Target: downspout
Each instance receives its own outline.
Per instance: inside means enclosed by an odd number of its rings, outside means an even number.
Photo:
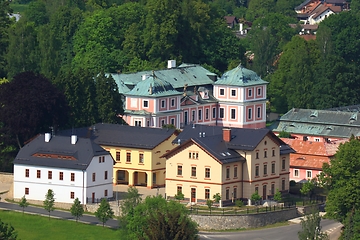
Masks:
[[[245,160],[242,164],[242,198],[244,198],[244,187],[243,189],[244,183],[244,164],[246,161],[246,152],[244,151],[245,156]]]
[[[85,205],[84,200],[84,170],[82,170],[83,174],[83,178],[82,189],[82,199],[83,207]]]

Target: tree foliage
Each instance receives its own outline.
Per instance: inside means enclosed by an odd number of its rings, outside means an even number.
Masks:
[[[55,194],[52,189],[48,189],[48,190],[45,196],[45,200],[43,202],[43,206],[46,211],[48,211],[49,215],[49,221],[50,219],[50,212],[54,210],[55,208],[54,209],[55,201],[55,197],[54,199]]]
[[[360,170],[360,141],[352,137],[349,142],[340,145],[334,159],[330,159],[330,164],[325,163],[323,167],[322,178],[323,185],[328,189],[328,193],[326,205],[326,211],[328,216],[338,220],[344,224],[346,217],[354,210],[360,210],[360,203],[358,199],[360,192],[359,184],[360,180],[358,168]]]
[[[25,198],[25,194],[21,199],[19,203],[19,206],[23,208],[23,214],[24,212],[25,206],[26,208],[29,204],[27,201],[26,196]]]
[[[58,128],[58,127],[66,125],[68,109],[64,96],[56,87],[52,85],[50,81],[43,76],[32,72],[25,72],[16,75],[12,81],[0,85],[0,120],[3,124],[3,128],[7,131],[8,134],[15,136],[19,147],[21,148],[24,142],[40,132],[49,131],[50,127]]]
[[[114,217],[114,213],[110,206],[110,205],[106,199],[104,197],[101,201],[101,202],[98,209],[96,210],[95,215],[103,224],[103,228],[104,226],[104,224],[110,219]]]
[[[81,203],[77,197],[74,201],[73,205],[71,206],[70,211],[73,217],[74,216],[76,219],[77,222],[79,218],[83,215],[84,211],[83,206],[82,207]]]
[[[321,218],[318,211],[314,210],[313,210],[311,214],[304,216],[304,217],[301,221],[301,226],[302,228],[298,233],[299,240],[306,240],[310,239],[315,240],[329,240],[329,236],[321,231],[321,226],[320,224]]]
[[[255,202],[256,205],[258,205],[259,201],[262,199],[260,195],[259,196],[258,191],[257,191],[253,193],[250,198],[251,200],[251,201]]]
[[[121,216],[125,216],[132,212],[137,205],[142,201],[141,195],[139,193],[137,188],[135,187],[129,187],[125,196],[125,198],[122,202],[120,208],[121,206]]]
[[[1,218],[0,220],[0,239],[9,240],[16,240],[17,238],[17,233],[13,227],[9,224],[1,221]]]
[[[8,17],[8,13],[12,13],[12,11],[9,5],[10,2],[7,0],[0,0],[0,78],[6,77],[6,72],[7,64],[5,58],[5,56],[9,41],[8,34],[8,30],[10,26],[11,22],[10,18]]]
[[[127,223],[126,228],[132,239],[157,239],[161,240],[172,239],[177,240],[184,239],[198,239],[198,235],[197,224],[189,218],[187,209],[181,204],[175,201],[167,201],[161,196],[152,197],[148,196],[143,203],[141,203],[135,207],[133,213],[127,215]]]
[[[273,198],[275,201],[280,202],[282,201],[282,195],[280,191],[278,190],[280,189],[276,189],[276,191]]]

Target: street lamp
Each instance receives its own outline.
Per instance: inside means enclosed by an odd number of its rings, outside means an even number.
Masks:
[[[234,192],[232,192],[232,204],[234,201]]]

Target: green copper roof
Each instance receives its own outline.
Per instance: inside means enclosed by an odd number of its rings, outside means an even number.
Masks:
[[[136,85],[133,89],[125,94],[126,95],[136,96],[149,97],[161,97],[165,96],[182,95],[182,93],[175,90],[172,85],[168,82],[164,80],[160,79],[155,75],[149,75],[151,76],[146,76],[144,77],[145,79],[138,83]]]
[[[239,86],[247,86],[265,84],[269,83],[263,80],[253,71],[245,68],[241,65],[240,65],[235,68],[227,72],[222,75],[221,79],[220,79],[213,84],[216,85],[220,85]]]
[[[174,89],[183,88],[186,83],[188,87],[194,86],[207,85],[211,85],[215,82],[213,80],[217,75],[207,70],[199,65],[193,64],[182,64],[179,66],[174,68],[170,68],[156,71],[144,71],[135,73],[123,74],[113,73],[107,74],[112,76],[119,87],[119,93],[127,93],[125,87],[123,92],[118,84],[124,84],[131,90],[137,83],[141,82],[144,76],[152,75],[155,74],[157,78],[163,81],[166,81],[172,85]]]

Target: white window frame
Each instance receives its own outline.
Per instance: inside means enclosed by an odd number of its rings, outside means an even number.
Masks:
[[[261,92],[262,88],[260,87],[258,87],[257,90],[257,96],[261,96]]]
[[[225,117],[225,108],[219,108],[219,117],[220,119],[224,119]],[[222,113],[221,115],[221,111],[222,109]]]
[[[171,107],[174,107],[175,105],[175,98],[172,98],[171,101]]]
[[[161,100],[161,108],[166,108],[166,101],[165,100]]]
[[[312,170],[306,170],[306,178],[308,179],[312,179]],[[310,172],[310,176],[309,178],[309,174]]]
[[[252,108],[248,108],[247,117],[248,120],[251,120],[252,118]]]
[[[250,87],[248,90],[248,97],[252,97],[252,89]]]
[[[257,118],[261,118],[261,107],[257,107]]]
[[[143,107],[145,108],[149,108],[149,101],[147,100],[143,100]],[[145,106],[145,102],[147,105],[148,106]]]
[[[293,173],[294,177],[298,177],[296,178],[300,177],[300,173],[299,169],[294,169],[294,172]],[[297,171],[297,175],[296,173]]]
[[[225,96],[225,89],[223,88],[219,88],[219,96]],[[223,91],[223,94],[220,93]]]
[[[234,120],[235,118],[236,120],[236,108],[231,108],[230,113],[230,118]],[[233,115],[233,110],[234,112],[234,118]]]
[[[231,89],[231,95],[232,97],[236,97],[237,94],[235,93],[237,92],[236,89]],[[233,94],[234,92],[234,96]]]

